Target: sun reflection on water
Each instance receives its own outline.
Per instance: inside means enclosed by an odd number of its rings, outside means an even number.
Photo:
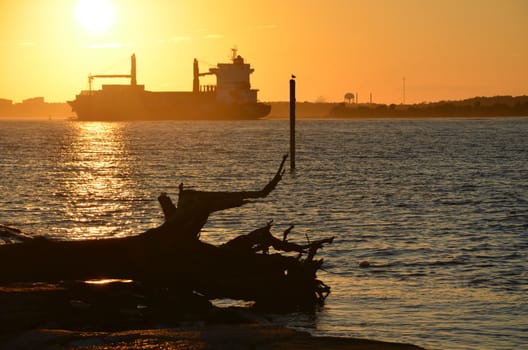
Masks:
[[[120,216],[128,204],[127,200],[131,195],[131,181],[129,175],[128,154],[126,144],[123,139],[123,123],[92,122],[75,123],[75,129],[70,144],[63,148],[64,152],[62,166],[69,170],[71,176],[64,181],[65,191],[69,198],[66,212],[74,226],[72,231],[74,236],[68,239],[101,238],[118,234],[119,227],[115,224],[113,216],[119,212]]]
[[[105,285],[113,283],[132,283],[133,281],[134,280],[126,279],[113,279],[107,278],[105,279],[101,279],[85,280],[84,282],[85,284],[98,285]]]

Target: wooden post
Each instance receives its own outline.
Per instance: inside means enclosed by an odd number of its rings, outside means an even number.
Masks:
[[[290,79],[290,135],[290,169],[293,170],[295,169],[295,107],[296,99],[295,94],[296,96],[295,90],[296,86],[295,77],[296,76],[292,75],[292,79]]]

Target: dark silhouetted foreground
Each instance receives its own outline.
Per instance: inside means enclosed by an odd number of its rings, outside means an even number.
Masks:
[[[315,241],[302,245],[287,240],[293,225],[284,231],[280,239],[271,234],[271,223],[216,247],[199,240],[200,231],[212,212],[245,205],[250,200],[268,196],[282,179],[285,156],[276,174],[262,190],[237,192],[204,192],[184,189],[181,184],[177,206],[164,193],[158,198],[166,219],[162,225],[137,236],[117,239],[73,241],[55,241],[23,235],[19,230],[0,225],[0,236],[6,244],[0,246],[0,264],[4,267],[0,273],[0,349],[222,349],[421,349],[411,345],[352,339],[318,337],[272,325],[267,318],[241,307],[215,308],[209,300],[215,298],[229,298],[255,301],[255,309],[278,311],[312,310],[323,302],[331,289],[315,277],[323,261],[314,259],[317,250],[332,241],[333,237]],[[102,284],[87,281],[102,278],[120,279]],[[271,248],[279,252],[294,252],[290,254],[268,252]]]
[[[164,193],[158,198],[165,215],[165,224],[137,236],[109,239],[74,241],[54,241],[43,238],[24,238],[23,243],[0,245],[0,265],[11,267],[0,272],[0,283],[37,282],[81,281],[93,279],[124,279],[140,282],[143,289],[149,292],[168,289],[179,295],[201,295],[208,300],[215,298],[229,298],[255,301],[258,307],[281,310],[309,309],[323,302],[331,289],[316,277],[316,272],[322,264],[322,260],[314,259],[317,250],[327,243],[332,243],[333,237],[302,245],[287,241],[287,235],[291,227],[279,239],[270,234],[271,223],[248,234],[236,238],[220,246],[214,246],[198,240],[201,230],[211,213],[243,205],[252,199],[266,197],[282,178],[285,156],[276,174],[261,191],[223,192],[206,192],[184,189],[181,184],[177,206]],[[268,253],[271,246],[277,251],[296,252],[297,256]]]
[[[408,344],[404,344],[358,339],[327,337],[313,337],[306,333],[270,325],[240,324],[236,325],[218,325],[205,327],[166,329],[133,330],[117,332],[89,332],[54,330],[34,330],[21,333],[13,337],[6,342],[6,348],[15,349],[81,349],[85,350],[158,349],[188,349],[199,350],[256,349],[309,350],[313,349],[338,350],[423,350],[422,348]]]

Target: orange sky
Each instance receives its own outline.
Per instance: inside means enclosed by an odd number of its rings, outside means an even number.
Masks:
[[[288,82],[291,72],[297,75],[297,101],[342,101],[346,92],[358,93],[360,102],[367,102],[371,92],[374,102],[402,103],[402,84],[406,79],[406,103],[498,95],[528,95],[528,0],[330,0],[322,1],[288,0],[243,1],[235,0],[107,0],[114,12],[108,29],[97,32],[83,27],[75,13],[80,0],[0,0],[0,98],[8,98],[17,102],[29,97],[44,96],[48,102],[72,99],[82,89],[87,89],[87,74],[127,73],[129,69],[129,55],[137,54],[138,83],[144,84],[148,90],[192,90],[192,59],[199,58],[202,72],[218,62],[227,62],[233,46],[237,46],[241,55],[255,68],[251,84],[260,90],[260,100],[275,101],[288,99]]]

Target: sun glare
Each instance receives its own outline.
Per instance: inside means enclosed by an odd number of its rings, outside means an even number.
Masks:
[[[97,33],[106,31],[113,23],[114,13],[114,8],[109,0],[79,0],[76,10],[76,17],[79,24],[87,31]]]

